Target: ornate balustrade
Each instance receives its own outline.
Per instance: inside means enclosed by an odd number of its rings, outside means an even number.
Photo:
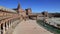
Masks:
[[[20,20],[20,17],[19,16],[15,17],[11,17],[3,19],[0,20],[0,33],[2,34],[6,34],[9,29],[10,28],[15,25],[15,24],[18,24],[13,21]],[[14,25],[13,25],[13,24],[14,24]]]
[[[10,34],[9,31],[13,29],[21,20],[20,19],[21,16],[17,13],[9,12],[1,10],[0,11],[0,34]]]

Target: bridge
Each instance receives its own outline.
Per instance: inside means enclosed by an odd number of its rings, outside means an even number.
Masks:
[[[25,21],[26,17],[29,17],[25,15],[25,13],[24,10],[20,9],[20,5],[18,5],[18,8],[14,10],[3,7],[2,6],[0,6],[0,34],[11,34],[13,28],[14,29],[16,25],[17,26],[17,24],[19,24],[22,21],[23,18]],[[20,11],[18,12],[18,11]],[[19,12],[21,12],[19,13]]]
[[[19,31],[19,30],[22,30],[23,31],[24,30],[24,26],[26,27],[25,29],[27,29],[28,28],[29,31],[30,31],[30,33],[32,33],[33,34],[35,32],[35,34],[37,34],[37,33],[40,34],[41,32],[42,31],[42,34],[43,34],[44,31],[47,34],[51,32],[48,32],[47,30],[43,29],[43,27],[40,27],[36,24],[36,20],[38,18],[38,15],[35,14],[32,14],[31,9],[29,8],[26,11],[20,8],[20,4],[18,4],[18,7],[16,9],[10,9],[0,6],[0,34],[12,34],[12,32],[13,32],[13,34],[20,34],[21,33],[22,34],[23,32],[22,33],[20,32],[19,33],[14,33],[17,32],[17,29]],[[30,19],[35,19],[35,20],[30,20]],[[21,27],[21,29],[18,29],[19,27]],[[28,31],[25,30],[27,34]],[[32,32],[30,30],[33,30]],[[40,16],[42,16],[41,14]],[[17,26],[19,24],[19,26]],[[21,25],[20,25],[21,22]],[[35,29],[35,30],[32,29]],[[25,23],[27,23],[25,24]],[[33,28],[31,29],[31,28]],[[42,30],[40,31],[40,30]],[[24,25],[23,25],[24,24]],[[26,27],[27,26],[27,27]],[[14,29],[15,29],[15,30]],[[15,30],[16,30],[16,31]],[[35,31],[36,30],[36,31]],[[13,32],[14,31],[14,32]]]

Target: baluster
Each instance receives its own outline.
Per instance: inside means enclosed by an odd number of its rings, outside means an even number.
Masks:
[[[10,21],[10,27],[11,25],[11,19]]]
[[[11,18],[11,25],[13,21],[12,20]]]
[[[9,21],[7,21],[8,27],[9,29]]]
[[[3,24],[1,24],[1,34],[3,34]]]
[[[12,25],[11,21],[12,22],[10,19],[10,23],[11,27]]]
[[[3,23],[3,34],[5,34],[5,23]]]
[[[8,30],[8,22],[6,22],[6,30]]]
[[[5,32],[6,30],[6,21],[5,23]]]
[[[10,28],[10,21],[8,21],[9,25]]]

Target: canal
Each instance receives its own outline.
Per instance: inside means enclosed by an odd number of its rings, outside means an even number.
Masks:
[[[60,34],[60,29],[55,28],[50,25],[49,25],[45,23],[41,20],[37,20],[37,24],[41,25],[43,27],[47,30],[55,34]]]

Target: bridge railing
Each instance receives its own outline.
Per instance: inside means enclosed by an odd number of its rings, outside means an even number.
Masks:
[[[10,30],[15,27],[18,23],[20,20],[21,22],[20,18],[21,19],[18,13],[7,12],[0,10],[0,34],[10,34],[8,33],[9,31]],[[18,22],[16,22],[17,20]]]
[[[10,28],[15,25],[12,24],[18,24],[13,21],[20,20],[20,16],[16,16],[18,17],[11,17],[3,19],[0,20],[0,34],[6,34],[6,33],[9,29]]]

